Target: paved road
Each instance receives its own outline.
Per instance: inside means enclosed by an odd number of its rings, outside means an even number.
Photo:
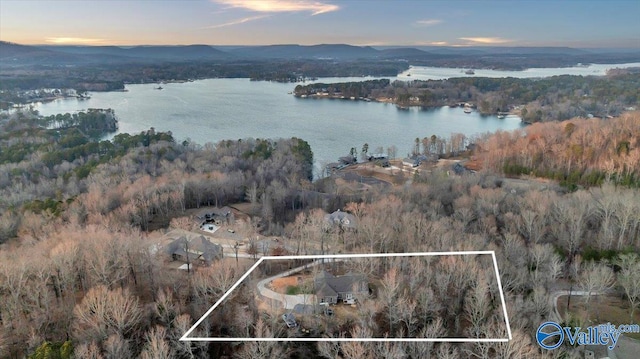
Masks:
[[[574,290],[570,291],[566,290],[553,291],[550,296],[551,304],[553,308],[553,315],[555,316],[554,321],[560,323],[564,319],[560,315],[558,309],[557,303],[560,296],[567,296],[571,294],[573,296],[584,296],[588,295],[588,291],[578,291]],[[591,292],[591,295],[599,295],[605,293],[599,292]]]

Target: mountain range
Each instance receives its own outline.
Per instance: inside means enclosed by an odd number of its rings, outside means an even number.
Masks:
[[[161,46],[111,46],[23,45],[0,41],[0,63],[7,65],[34,65],[38,64],[51,65],[112,64],[158,62],[217,62],[270,60],[317,59],[341,61],[366,60],[391,60],[424,61],[446,58],[485,57],[503,58],[507,57],[544,57],[593,58],[602,57],[609,60],[620,56],[620,61],[640,61],[640,49],[580,49],[565,47],[441,47],[437,46],[397,47],[390,46],[386,47],[357,46],[342,44],[299,45],[294,44],[259,46],[221,46],[217,47],[206,45]]]

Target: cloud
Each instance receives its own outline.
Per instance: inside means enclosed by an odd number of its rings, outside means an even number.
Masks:
[[[103,39],[86,38],[68,37],[49,37],[51,38],[46,38],[46,42],[56,44],[98,44],[103,43],[106,41]]]
[[[505,39],[497,37],[461,37],[460,40],[463,40],[475,43],[482,44],[501,44],[506,43],[513,42],[513,40]]]
[[[429,41],[425,42],[417,42],[413,44],[416,46],[448,46],[449,44],[448,42],[444,41]]]
[[[269,16],[267,15],[258,15],[260,16],[247,17],[231,21],[226,23],[220,24],[204,27],[206,29],[215,29],[230,26],[241,24],[260,19],[267,17]]]
[[[274,13],[277,12],[310,12],[315,15],[336,11],[341,7],[336,5],[324,3],[318,1],[300,0],[212,0],[213,2],[226,5],[232,8],[240,8],[253,11],[260,12]]]
[[[433,26],[442,23],[443,21],[439,19],[426,19],[422,20],[419,20],[415,22],[415,25],[420,27],[424,27]]]

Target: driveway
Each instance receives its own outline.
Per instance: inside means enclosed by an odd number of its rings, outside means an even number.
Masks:
[[[265,297],[279,302],[282,304],[282,308],[289,310],[293,310],[296,305],[307,305],[316,303],[316,295],[310,294],[288,295],[270,290],[267,286],[270,282],[276,279],[289,276],[310,268],[314,266],[332,261],[340,261],[343,259],[318,259],[311,263],[298,267],[297,267],[268,278],[259,281],[257,285],[258,292]]]
[[[282,307],[285,309],[292,310],[297,305],[314,304],[316,299],[314,295],[310,294],[288,295],[270,290],[267,286],[269,283],[276,279],[289,276],[319,264],[323,262],[317,260],[309,264],[294,268],[271,277],[262,280],[257,284],[258,292],[263,296],[282,303]]]

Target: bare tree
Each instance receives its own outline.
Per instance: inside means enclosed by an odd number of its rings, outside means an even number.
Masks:
[[[401,322],[403,322],[406,329],[406,333],[408,337],[413,337],[417,329],[417,325],[419,321],[418,316],[416,312],[417,301],[412,298],[413,293],[409,293],[405,292],[405,294],[401,296],[397,299],[397,314]]]
[[[599,244],[605,248],[613,248],[613,243],[616,238],[616,229],[619,228],[616,224],[617,220],[616,212],[618,205],[618,199],[613,186],[609,184],[604,184],[602,188],[594,192],[594,197],[596,205],[596,212],[600,220],[600,238],[604,243]]]
[[[640,259],[637,254],[621,254],[617,262],[617,263],[621,268],[620,272],[618,272],[617,281],[619,285],[623,288],[625,295],[629,301],[630,305],[630,317],[632,322],[633,320],[635,311],[640,305]]]
[[[379,295],[385,304],[388,311],[389,335],[393,335],[393,325],[399,322],[400,319],[397,313],[398,303],[397,299],[398,299],[399,290],[401,283],[396,266],[392,267],[384,276],[381,282],[381,288]]]
[[[160,289],[156,297],[156,301],[154,302],[153,309],[155,313],[158,317],[161,323],[166,326],[170,326],[178,315],[178,311],[176,307],[176,302],[173,297],[172,292],[168,289]]]
[[[74,351],[74,357],[78,359],[102,359],[104,358],[101,353],[98,345],[94,341],[87,344],[83,343],[77,346]]]
[[[200,298],[205,298],[209,295],[220,295],[226,291],[236,280],[236,270],[231,266],[225,265],[221,262],[214,262],[212,265],[197,272],[193,279],[193,285]]]
[[[637,245],[638,237],[637,232],[640,228],[640,196],[637,190],[627,190],[620,194],[620,199],[619,206],[617,210],[617,215],[619,226],[617,246],[618,250],[625,245]],[[631,243],[625,243],[627,238],[632,239]]]
[[[187,216],[183,216],[185,217],[178,217],[171,219],[170,223],[170,227],[172,228],[179,229],[187,231],[190,231],[194,229],[194,221]]]
[[[547,292],[544,287],[540,286],[536,286],[533,291],[531,300],[531,304],[533,309],[536,314],[537,318],[546,317],[550,310],[549,301],[549,297]]]
[[[525,209],[520,212],[519,222],[518,222],[519,228],[523,236],[531,243],[535,244],[539,243],[545,234],[545,226],[546,224],[544,218],[541,213],[531,210]]]
[[[583,266],[582,273],[579,278],[579,285],[586,293],[587,319],[589,316],[589,310],[590,308],[589,303],[592,295],[598,295],[602,294],[613,286],[614,282],[614,274],[611,268],[604,264],[600,263],[592,263],[590,262]]]
[[[76,306],[74,310],[75,323],[74,330],[75,336],[79,338],[88,338],[103,339],[113,333],[118,334],[123,337],[136,327],[142,318],[143,312],[139,305],[137,298],[130,294],[128,290],[123,290],[119,288],[111,291],[104,286],[98,286],[90,289],[83,299],[81,303]]]
[[[173,355],[171,348],[167,342],[165,338],[166,334],[166,329],[160,326],[156,326],[149,331],[146,336],[146,344],[144,349],[141,354],[141,359],[171,359]]]
[[[285,357],[286,352],[284,347],[282,344],[275,342],[251,341],[245,343],[242,349],[234,354],[234,357],[238,359],[259,359],[280,358]],[[273,333],[260,317],[255,323],[254,337],[265,338],[273,337]]]
[[[101,284],[111,287],[125,278],[127,274],[124,258],[122,254],[125,243],[121,240],[102,230],[97,230],[92,233],[87,233],[92,237],[84,243],[86,251],[84,257],[90,260],[84,262],[94,283]]]
[[[378,358],[401,359],[408,357],[403,349],[402,343],[392,342],[378,342],[375,346],[375,353]]]
[[[405,349],[407,354],[412,358],[423,358],[430,359],[434,346],[434,342],[408,342]],[[446,335],[446,331],[443,325],[443,322],[441,318],[436,318],[419,332],[417,336],[419,338],[441,338]]]
[[[585,198],[586,194],[583,192],[577,192],[572,194],[569,200],[561,201],[555,203],[554,213],[557,223],[552,228],[556,237],[559,241],[565,245],[565,248],[569,254],[569,263],[570,263],[580,247],[585,237],[586,224],[592,212],[590,202],[590,198]]]
[[[341,348],[342,354],[345,359],[363,359],[376,358],[373,352],[373,348],[370,342],[354,341],[349,341],[347,342],[341,342]],[[371,338],[373,334],[370,330],[357,326],[351,330],[351,338]]]
[[[458,348],[453,346],[448,343],[441,343],[439,346],[437,351],[435,357],[441,359],[457,359],[462,357],[462,356],[459,349]]]
[[[533,283],[541,283],[545,286],[555,281],[560,274],[562,269],[562,265],[561,260],[550,245],[546,244],[545,245],[535,244],[529,252],[529,266]]]
[[[340,352],[340,342],[319,341],[317,345],[318,351],[321,356],[325,358],[332,359],[339,359],[341,358],[339,354]]]
[[[513,332],[513,339],[506,342],[501,342],[495,343],[494,348],[496,354],[495,358],[505,358],[530,359],[539,358],[539,354],[532,344],[531,342],[531,338],[518,329]]]
[[[113,359],[128,358],[132,357],[132,353],[128,341],[123,338],[117,334],[112,334],[104,343],[105,359]]]
[[[466,316],[470,323],[470,327],[468,328],[471,337],[478,338],[486,334],[487,329],[485,325],[488,316],[490,312],[490,300],[488,294],[489,292],[488,283],[480,276],[475,286],[471,288],[471,294],[466,298],[464,308]]]
[[[189,330],[193,323],[191,317],[187,314],[183,314],[176,318],[171,329],[168,334],[169,343],[172,343],[176,356],[192,359],[196,358],[198,353],[201,355],[206,352],[207,342],[195,341],[179,341],[180,338]],[[206,325],[199,325],[191,335],[198,337],[208,337],[208,332],[202,329]]]

